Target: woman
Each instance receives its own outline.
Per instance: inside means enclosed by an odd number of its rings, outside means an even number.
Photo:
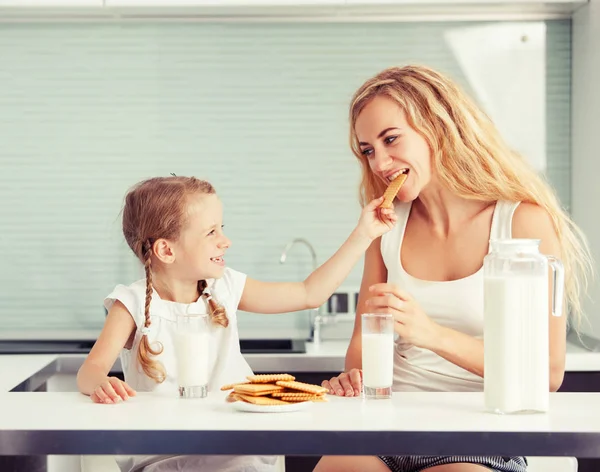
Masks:
[[[488,117],[448,78],[426,67],[408,66],[387,69],[366,82],[354,95],[350,109],[351,147],[362,166],[361,201],[363,205],[382,193],[391,180],[400,172],[408,172],[408,176],[397,197],[394,208],[399,219],[394,229],[372,243],[366,254],[354,330],[347,353],[344,373],[322,383],[331,393],[344,396],[357,396],[361,389],[361,314],[365,312],[391,312],[395,319],[395,329],[399,336],[394,355],[394,391],[481,391],[483,387],[483,280],[482,265],[491,237],[540,238],[540,251],[561,258],[565,266],[566,279],[565,296],[571,317],[577,323],[581,315],[580,296],[591,268],[591,261],[584,237],[560,206],[551,188],[527,163],[504,142]],[[527,469],[523,457],[416,457],[323,457],[314,472],[350,471],[439,472],[519,472]],[[566,344],[566,317],[550,317],[550,390],[556,391],[563,381]]]

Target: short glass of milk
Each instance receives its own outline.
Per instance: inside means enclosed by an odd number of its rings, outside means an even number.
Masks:
[[[209,356],[209,335],[208,331],[209,321],[207,314],[181,314],[177,315],[175,335],[173,339],[175,347],[179,393],[179,398],[203,398],[207,396]]]
[[[394,348],[394,339],[393,318],[391,314],[376,314],[366,313],[361,315],[362,329],[362,363],[364,398],[369,399],[379,399],[392,398]]]

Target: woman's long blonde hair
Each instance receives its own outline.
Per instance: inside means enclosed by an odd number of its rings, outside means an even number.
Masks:
[[[537,204],[548,212],[557,232],[561,248],[561,259],[565,267],[565,298],[570,315],[578,327],[582,317],[581,296],[587,286],[588,278],[593,272],[592,258],[584,235],[561,206],[552,188],[533,168],[525,159],[507,145],[490,119],[453,81],[432,69],[422,66],[411,65],[386,69],[365,82],[354,95],[350,108],[350,144],[353,152],[362,165],[362,180],[360,186],[360,200],[362,205],[383,194],[386,185],[371,172],[367,158],[362,154],[355,131],[356,120],[366,105],[376,96],[384,96],[396,102],[406,114],[409,124],[426,139],[432,154],[432,164],[440,182],[457,195],[463,198],[491,202],[500,200],[514,202],[525,202]]]

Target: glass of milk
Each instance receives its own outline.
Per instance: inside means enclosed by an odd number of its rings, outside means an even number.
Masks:
[[[179,398],[203,398],[207,396],[209,356],[209,335],[208,330],[209,322],[207,314],[182,314],[177,316],[177,324],[173,340],[175,349],[179,394]]]
[[[368,399],[381,399],[390,398],[392,394],[394,349],[394,339],[393,318],[391,314],[374,314],[366,313],[361,316],[362,328],[362,362],[364,397]]]

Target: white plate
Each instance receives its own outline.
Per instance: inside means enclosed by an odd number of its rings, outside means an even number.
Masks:
[[[308,408],[312,405],[313,401],[307,401],[294,403],[290,403],[285,405],[258,405],[242,401],[230,402],[233,408],[239,411],[259,413],[270,413],[291,412],[304,410]]]

